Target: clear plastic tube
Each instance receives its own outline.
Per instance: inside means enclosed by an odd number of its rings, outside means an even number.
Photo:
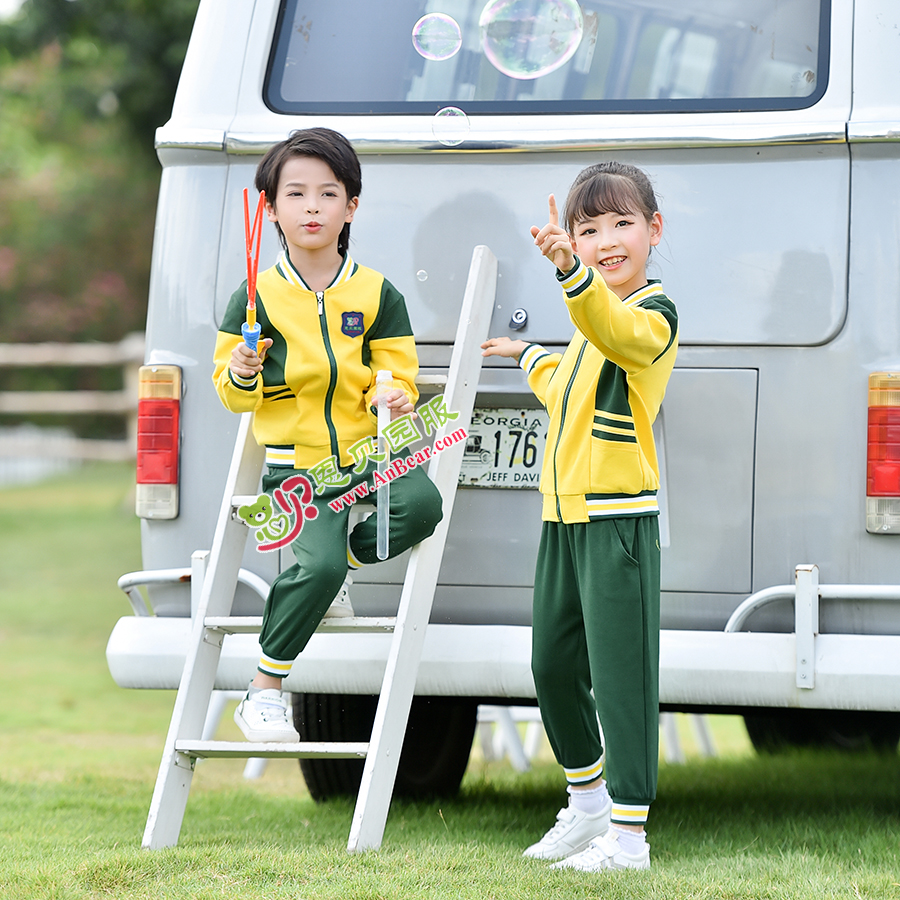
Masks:
[[[384,476],[390,464],[390,455],[388,443],[383,431],[390,423],[390,410],[387,405],[387,395],[392,388],[393,379],[391,370],[378,370],[376,378],[377,434],[377,453],[384,457],[377,464],[377,471]],[[376,553],[378,560],[388,559],[389,551],[390,484],[386,479],[377,492],[377,530]]]

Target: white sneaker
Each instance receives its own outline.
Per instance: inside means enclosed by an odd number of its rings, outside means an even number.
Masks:
[[[299,742],[300,738],[289,717],[287,698],[278,689],[266,689],[254,694],[252,698],[248,694],[238,705],[234,714],[234,720],[243,733],[247,740],[258,742]]]
[[[352,583],[352,578],[348,572],[342,585],[333,601],[324,615],[324,618],[329,618],[352,617],[355,615],[349,596],[349,588]]]
[[[587,849],[550,866],[553,869],[569,868],[587,872],[598,872],[608,870],[633,869],[650,869],[650,846],[645,842],[639,854],[628,854],[619,845],[619,835],[615,829],[610,829],[605,835],[592,841]]]
[[[530,846],[523,852],[523,856],[537,859],[554,860],[566,858],[585,850],[594,839],[606,834],[609,828],[612,803],[608,797],[605,805],[598,814],[589,814],[570,807],[563,807],[557,815],[557,821],[538,842]]]

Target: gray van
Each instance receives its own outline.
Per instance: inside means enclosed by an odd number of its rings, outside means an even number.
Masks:
[[[150,287],[145,398],[168,399],[167,439],[142,441],[138,490],[145,570],[125,582],[147,584],[146,600],[116,626],[108,647],[111,672],[123,687],[177,687],[191,607],[187,568],[194,550],[209,547],[238,422],[215,397],[210,377],[215,334],[229,297],[244,277],[242,195],[264,150],[296,128],[325,124],[349,136],[363,159],[363,192],[352,230],[353,258],[384,273],[406,295],[424,374],[446,373],[472,249],[485,243],[500,261],[492,331],[562,348],[573,330],[551,271],[532,245],[528,226],[543,224],[549,192],[562,196],[582,167],[612,157],[646,168],[659,193],[667,229],[650,263],[680,313],[681,349],[656,429],[662,468],[662,618],[661,699],[664,709],[741,713],[755,742],[871,742],[896,746],[900,732],[900,172],[900,4],[892,0],[401,0],[201,0],[171,119],[156,135],[162,174]],[[505,360],[485,360],[439,582],[410,732],[428,747],[429,771],[401,770],[399,784],[428,789],[457,785],[468,756],[478,702],[534,702],[528,667],[532,575],[540,524],[539,473],[547,420],[517,368]],[[362,659],[329,658],[314,639],[292,676],[296,715],[322,739],[349,739],[373,712]],[[358,613],[380,615],[396,609],[405,565],[398,559],[359,574],[351,591]],[[249,548],[234,613],[256,616],[281,560]],[[303,761],[315,797],[352,789],[353,773],[340,761]],[[241,688],[255,667],[255,644],[230,637],[236,675],[222,663],[218,687]],[[266,228],[260,261],[270,266],[279,251],[273,229]]]

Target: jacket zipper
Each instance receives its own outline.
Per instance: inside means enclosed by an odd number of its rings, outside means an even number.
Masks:
[[[563,522],[559,497],[557,459],[560,444],[564,429],[568,400],[588,342],[585,339],[579,352],[563,396],[559,428],[553,454],[553,465],[554,491],[558,521]]]
[[[325,421],[329,432],[332,451],[332,455],[336,457],[337,465],[340,466],[340,454],[336,431],[331,414],[333,398],[337,381],[337,365],[329,337],[326,317],[324,307],[324,291],[316,292],[321,332],[330,367],[330,379],[325,399],[324,410]]]

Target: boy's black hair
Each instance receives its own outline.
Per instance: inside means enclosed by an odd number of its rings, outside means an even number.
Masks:
[[[317,127],[292,132],[288,138],[270,148],[258,165],[255,178],[256,191],[265,191],[268,202],[274,205],[282,168],[287,160],[295,156],[304,156],[320,159],[330,167],[336,178],[346,189],[348,200],[358,197],[361,192],[361,168],[356,152],[345,136],[329,128]],[[346,222],[340,234],[337,249],[342,256],[346,255],[349,244],[350,223]],[[279,224],[275,223],[282,247],[287,250],[285,238]]]
[[[575,226],[582,221],[604,213],[636,215],[641,213],[648,222],[659,209],[651,182],[645,172],[633,165],[610,161],[589,166],[580,173],[573,183],[566,201],[564,212],[565,228],[570,235],[574,234]]]

